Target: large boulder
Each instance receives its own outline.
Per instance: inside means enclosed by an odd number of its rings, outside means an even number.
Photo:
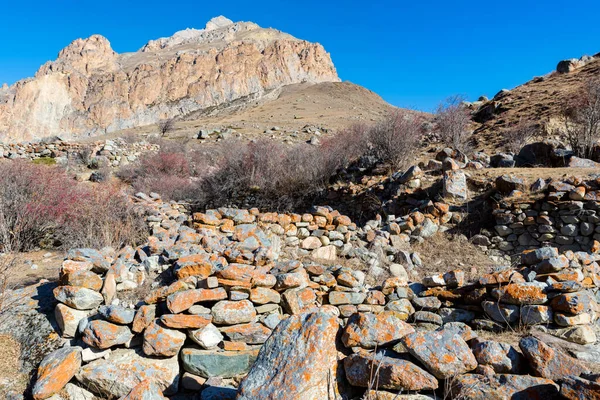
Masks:
[[[43,400],[48,398],[61,391],[64,387],[75,375],[81,366],[81,348],[77,347],[65,347],[48,354],[42,361],[38,369],[37,380],[33,388],[32,393],[34,400]]]
[[[438,378],[443,379],[468,372],[476,368],[478,364],[470,348],[460,335],[451,330],[442,330],[431,332],[422,331],[411,333],[403,338],[402,342],[410,354],[422,363],[428,371]]]
[[[473,374],[465,374],[454,378],[451,383],[451,388],[452,398],[457,399],[482,400],[503,399],[521,400],[538,399],[555,399],[559,397],[559,386],[551,380],[524,375],[498,374],[489,376]]]
[[[337,352],[335,342],[339,327],[338,319],[332,315],[317,312],[291,316],[280,323],[261,349],[258,358],[248,374],[239,385],[238,400],[269,399],[289,400],[293,399],[312,400],[339,399],[336,379],[337,373]]]
[[[570,375],[574,375],[578,376],[587,370],[581,362],[568,355],[562,351],[551,347],[534,336],[529,336],[521,339],[519,345],[531,368],[533,375],[554,380],[558,380]]]
[[[436,378],[430,374],[409,361],[390,357],[380,354],[375,355],[371,354],[354,354],[344,359],[345,376],[352,386],[369,388],[375,386],[382,389],[403,390],[409,391],[434,390],[438,388],[438,382]]]
[[[135,387],[143,381],[149,379],[154,381],[162,388],[165,395],[177,393],[179,378],[179,364],[177,356],[166,358],[150,358],[145,356],[141,350],[125,349],[118,349],[113,351],[107,360],[99,359],[83,366],[75,376],[81,385],[106,398],[117,398],[128,395]]]

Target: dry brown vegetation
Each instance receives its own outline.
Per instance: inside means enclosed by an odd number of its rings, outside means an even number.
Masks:
[[[470,125],[471,119],[469,110],[462,104],[464,100],[461,96],[454,96],[449,98],[443,103],[439,105],[435,115],[435,120],[441,141],[447,146],[460,151],[465,152],[468,148],[471,135]]]
[[[472,279],[486,273],[491,272],[493,265],[492,261],[463,235],[453,235],[445,233],[438,233],[421,243],[414,243],[413,250],[419,253],[423,262],[423,267],[418,269],[422,276],[432,275],[442,273],[456,269],[460,269],[466,272],[468,278]]]

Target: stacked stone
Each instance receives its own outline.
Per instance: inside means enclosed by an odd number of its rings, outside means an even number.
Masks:
[[[561,253],[583,251],[595,253],[600,249],[600,188],[596,182],[584,182],[574,179],[564,182],[552,182],[548,185],[543,181],[534,183],[538,193],[543,199],[527,201],[522,200],[524,188],[523,180],[513,177],[500,177],[496,184],[499,190],[510,195],[509,200],[502,201],[493,213],[496,223],[493,234],[489,232],[489,242],[487,247],[511,254],[517,254],[524,250],[545,246],[557,246]]]
[[[133,143],[127,143],[121,139],[90,143],[88,144],[62,141],[50,142],[25,143],[5,144],[0,144],[0,158],[35,160],[41,158],[48,158],[55,159],[57,163],[65,163],[71,159],[78,159],[83,152],[89,152],[92,158],[98,157],[98,162],[110,166],[117,167],[126,163],[135,161],[142,153],[157,151],[160,146],[142,141]]]

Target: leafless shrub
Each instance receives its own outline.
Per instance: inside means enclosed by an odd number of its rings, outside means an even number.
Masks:
[[[562,124],[563,131],[573,151],[578,157],[587,158],[592,158],[594,149],[600,137],[600,80],[595,79],[589,81],[573,96],[565,100],[561,110],[560,117]]]
[[[538,134],[538,127],[533,123],[529,121],[518,121],[520,122],[511,127],[504,132],[504,141],[506,150],[514,154],[518,154],[523,147],[533,138]]]
[[[369,138],[373,146],[374,153],[377,158],[388,165],[391,171],[396,171],[408,166],[407,164],[414,159],[415,151],[420,145],[423,135],[422,127],[423,123],[422,117],[402,111],[394,111],[370,130]]]
[[[52,244],[57,241],[65,246],[84,244],[96,247],[109,245],[118,246],[127,242],[134,244],[139,240],[140,229],[145,228],[142,218],[133,214],[131,208],[127,206],[126,196],[111,185],[91,186],[76,182],[59,168],[32,164],[24,161],[0,161],[0,249],[4,252],[26,251],[40,245],[42,241]]]
[[[446,145],[460,151],[465,152],[467,149],[469,140],[471,136],[470,125],[471,120],[469,111],[462,103],[464,99],[459,96],[454,96],[449,98],[443,103],[439,105],[435,115],[435,119],[441,140]]]
[[[168,118],[170,119],[166,119],[159,122],[159,131],[161,135],[161,137],[164,137],[175,128],[175,122],[174,118]]]

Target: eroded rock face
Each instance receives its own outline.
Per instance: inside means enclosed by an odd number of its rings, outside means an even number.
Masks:
[[[57,59],[42,66],[33,78],[20,81],[10,87],[0,89],[0,138],[5,141],[29,140],[48,136],[75,137],[88,134],[96,135],[132,127],[157,123],[161,119],[173,117],[247,97],[256,99],[268,92],[290,84],[305,82],[337,82],[339,79],[329,56],[321,45],[299,40],[279,31],[261,28],[256,24],[245,22],[233,23],[225,18],[218,25],[210,21],[206,29],[180,31],[171,37],[151,41],[138,52],[119,54],[113,51],[108,40],[100,35],[76,40],[60,52]]]
[[[335,381],[337,364],[337,352],[335,344],[336,335],[339,329],[339,324],[336,317],[324,313],[318,312],[305,314],[295,315],[281,322],[261,349],[258,358],[240,385],[237,399],[241,400],[252,399],[292,399],[315,400],[339,398]]]

